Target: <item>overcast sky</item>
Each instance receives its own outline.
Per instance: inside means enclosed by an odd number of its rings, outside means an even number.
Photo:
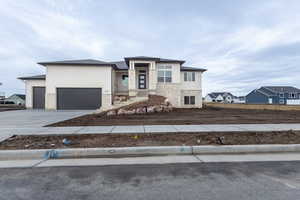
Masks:
[[[216,0],[125,0],[93,0],[0,0],[0,80],[3,84],[0,88],[7,95],[14,93],[24,93],[24,84],[17,77],[44,73],[44,67],[37,65],[38,61],[51,61],[69,59],[85,59],[89,58],[110,61],[122,60],[126,56],[153,56],[186,60],[186,65],[208,69],[203,76],[203,87],[204,93],[215,91],[228,91],[238,95],[244,95],[253,89],[265,85],[292,85],[300,88],[300,0],[284,0],[228,0],[224,1]]]

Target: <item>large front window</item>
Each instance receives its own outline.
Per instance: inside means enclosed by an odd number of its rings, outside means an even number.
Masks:
[[[158,82],[172,82],[172,66],[159,66],[158,69]]]

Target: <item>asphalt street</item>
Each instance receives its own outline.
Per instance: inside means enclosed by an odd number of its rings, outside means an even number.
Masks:
[[[74,200],[81,199],[91,200],[118,199],[126,200],[141,199],[151,200],[156,199],[173,199],[171,200],[184,199],[241,200],[259,199],[270,200],[292,200],[299,199],[300,193],[300,162],[273,162],[229,163],[201,163],[179,164],[141,165],[92,166],[84,167],[64,167],[20,168],[0,169],[0,199],[6,200],[41,199],[55,200],[70,199]]]

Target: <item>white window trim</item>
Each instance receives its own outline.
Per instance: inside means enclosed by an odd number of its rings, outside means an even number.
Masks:
[[[184,96],[184,105],[194,105],[196,104],[196,97],[194,96]],[[192,104],[191,102],[191,98],[194,97],[194,103]],[[188,103],[185,102],[185,98],[188,97]]]
[[[284,98],[284,93],[279,93],[279,97],[282,98]]]
[[[284,102],[285,104],[284,99],[280,99],[279,102],[279,104],[284,104]]]
[[[296,99],[297,94],[295,93],[289,93],[289,98],[294,99]],[[293,95],[295,96],[292,96]]]
[[[195,81],[196,77],[196,73],[194,72],[184,72],[184,81],[187,82],[195,82],[196,80]]]
[[[157,79],[159,83],[172,83],[173,79],[172,81],[173,77],[172,79],[173,76],[172,71],[172,66],[170,65],[160,65],[162,66],[158,66],[158,70]],[[160,81],[159,78],[160,78],[159,76],[159,72],[163,72],[163,81]],[[166,76],[166,72],[171,72],[170,81],[166,81],[169,76]]]

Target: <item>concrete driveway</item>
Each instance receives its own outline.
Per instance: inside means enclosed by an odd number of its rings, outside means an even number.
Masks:
[[[88,110],[90,111],[54,111],[34,110],[18,110],[14,111],[10,111],[0,112],[0,128],[37,128],[42,127],[46,125],[64,120],[65,120],[90,113],[94,111]]]

